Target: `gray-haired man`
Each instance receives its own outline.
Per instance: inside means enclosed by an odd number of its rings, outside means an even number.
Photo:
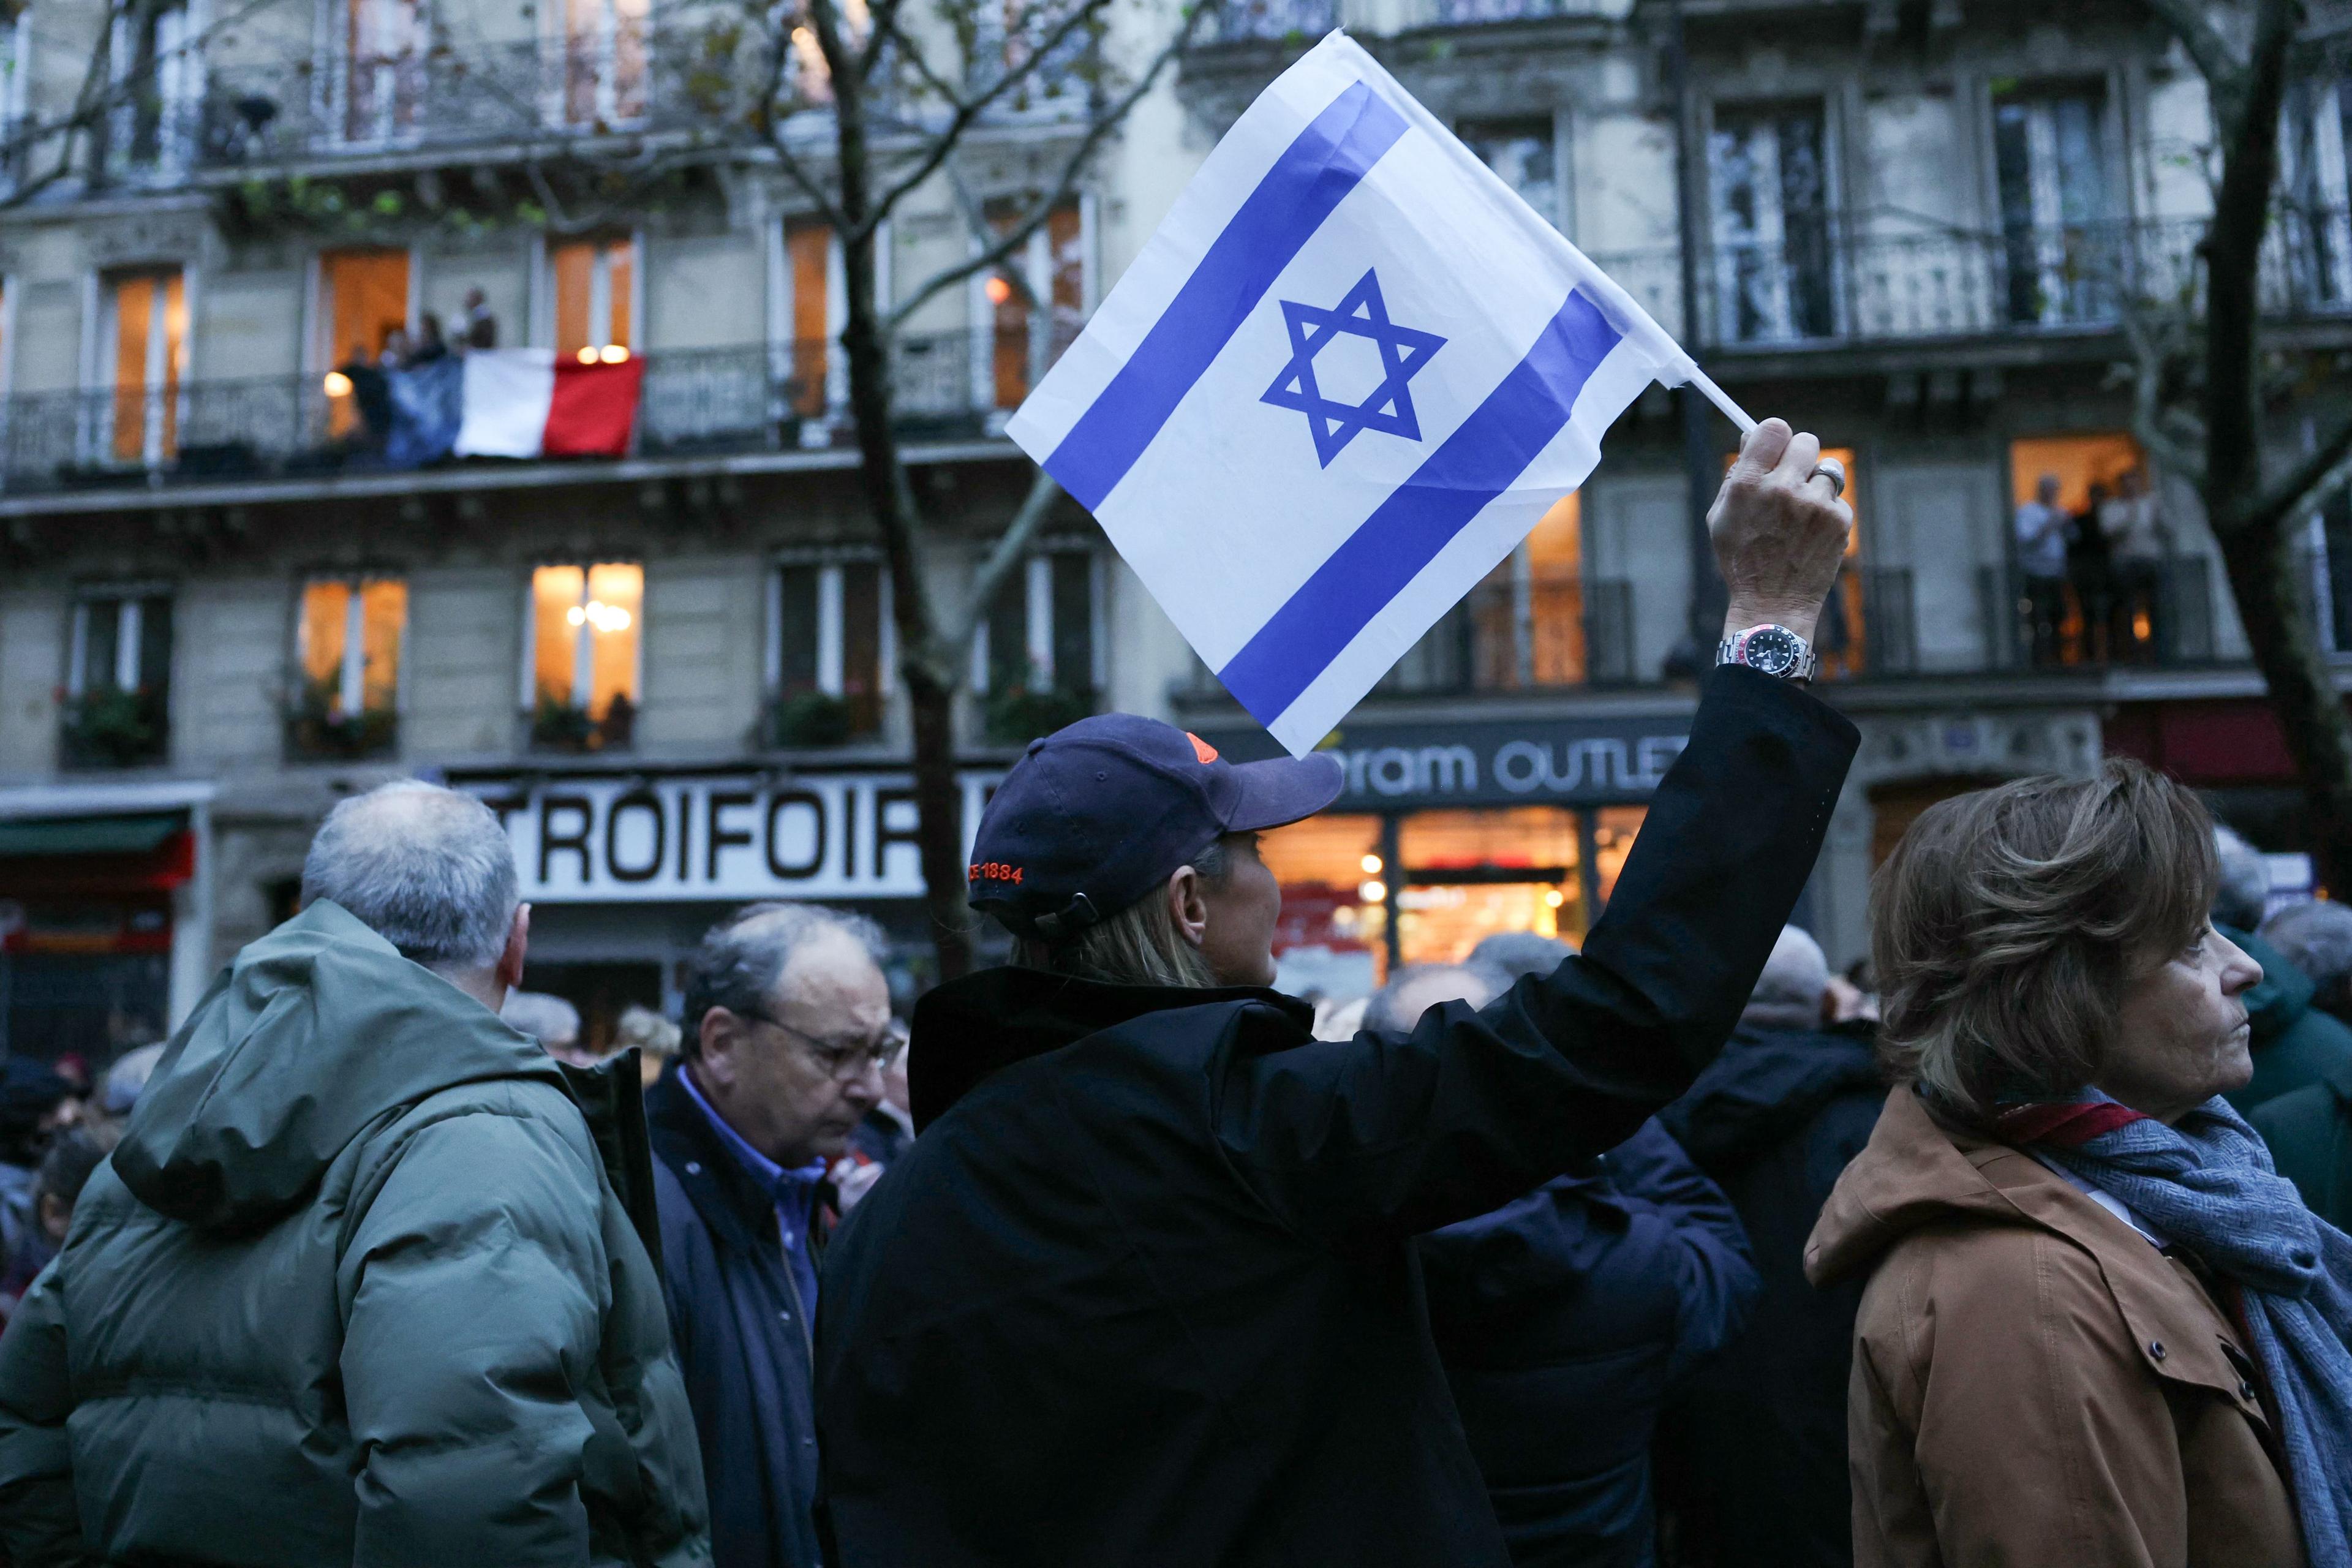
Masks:
[[[699,1460],[653,1265],[638,1227],[652,1176],[620,1157],[603,1077],[565,1073],[495,1013],[521,972],[530,924],[506,837],[478,801],[432,786],[401,783],[341,803],[320,830],[304,867],[304,912],[239,952],[169,1046],[110,1162],[88,1184],[64,1250],[27,1293],[0,1347],[0,1539],[18,1563],[233,1560],[247,1564],[709,1564]]]
[[[812,1514],[818,1475],[810,1369],[818,1252],[832,1215],[829,1168],[883,1093],[882,1068],[898,1050],[886,982],[877,961],[883,937],[870,921],[813,904],[751,905],[712,930],[689,962],[681,1057],[647,1095],[669,1306],[709,1477],[714,1552],[726,1568],[814,1568],[819,1559]]]

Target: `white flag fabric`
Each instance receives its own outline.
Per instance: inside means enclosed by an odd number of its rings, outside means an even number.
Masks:
[[[1587,479],[1607,428],[1649,382],[1686,380],[1691,363],[1639,306],[1487,168],[1349,37],[1333,32],[1272,83],[1215,148],[1120,282],[1008,426],[1010,436],[1094,515],[1136,574],[1240,703],[1295,754],[1310,751],[1418,638],[1508,554],[1549,508]]]

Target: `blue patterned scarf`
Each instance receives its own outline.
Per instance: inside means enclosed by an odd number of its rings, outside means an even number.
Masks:
[[[2217,1096],[2170,1126],[2130,1110],[2093,1089],[2069,1100],[2006,1107],[1995,1122],[1996,1131],[2114,1196],[2213,1272],[2239,1287],[2248,1327],[2282,1424],[2282,1440],[2311,1568],[2352,1568],[2352,1238],[2309,1212],[2290,1183],[2277,1175],[2267,1146],[2236,1111]]]

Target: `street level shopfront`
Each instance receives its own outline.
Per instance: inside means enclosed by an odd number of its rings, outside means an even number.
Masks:
[[[1284,889],[1284,913],[1277,942],[1284,988],[1346,1000],[1371,990],[1396,964],[1460,960],[1487,934],[1528,930],[1580,942],[1607,900],[1645,816],[1647,801],[1688,741],[1689,712],[1439,723],[1349,723],[1326,745],[1347,770],[1342,796],[1325,815],[1263,836],[1262,851]],[[1261,731],[1205,731],[1202,737],[1237,761],[1276,754],[1279,748]]]
[[[514,847],[523,897],[533,908],[528,988],[554,992],[580,1005],[591,1045],[598,1047],[623,1008],[641,1004],[675,1017],[683,1000],[680,963],[710,925],[741,904],[771,900],[819,900],[874,917],[892,940],[894,982],[914,986],[926,979],[931,944],[923,923],[916,807],[909,773],[886,770],[761,770],[722,766],[452,773],[447,782],[479,795],[500,818]],[[967,841],[1001,770],[971,768],[961,773]]]

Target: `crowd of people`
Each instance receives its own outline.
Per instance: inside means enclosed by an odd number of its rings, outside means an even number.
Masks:
[[[462,313],[454,342],[437,312],[422,311],[414,334],[403,324],[386,330],[380,348],[372,353],[364,342],[353,342],[336,371],[346,381],[359,423],[351,438],[361,450],[383,448],[394,434],[399,385],[394,373],[417,372],[472,351],[497,348],[499,326],[482,289],[469,288],[462,301]]]
[[[2022,581],[2020,609],[2032,664],[2159,662],[2169,656],[2173,614],[2166,600],[2167,572],[2176,546],[2173,532],[2144,472],[2137,468],[2123,472],[2113,483],[2092,481],[2083,508],[2070,512],[2062,502],[2063,483],[2058,474],[2041,474],[2032,498],[2018,504],[2014,515],[2016,557]]]
[[[1930,807],[1879,873],[1866,994],[1790,923],[1858,737],[1798,680],[1719,668],[1584,950],[1521,932],[1395,975],[1351,1019],[1271,989],[1279,891],[1255,836],[1328,806],[1343,782],[1328,756],[1236,764],[1171,725],[1118,714],[1085,720],[1029,748],[977,825],[972,901],[1012,932],[1014,958],[894,1006],[879,931],[860,916],[805,903],[754,904],[718,923],[685,963],[679,1019],[642,1013],[591,1041],[569,1004],[521,992],[530,930],[505,832],[477,799],[408,781],[341,802],[310,847],[299,914],[236,955],[165,1050],[94,1096],[16,1060],[0,1098],[0,1209],[23,1290],[0,1344],[0,1552],[22,1568],[96,1561],[740,1565],[1346,1563],[1611,1568],[2028,1563],[2352,1566],[2352,1243],[2337,1227],[2352,1133],[2352,912],[2325,902],[2269,911],[2267,867],[2183,788],[2137,763],[2004,784]],[[1811,442],[1772,422],[1750,439],[1716,510],[1733,623],[1812,629],[1850,521]]]

